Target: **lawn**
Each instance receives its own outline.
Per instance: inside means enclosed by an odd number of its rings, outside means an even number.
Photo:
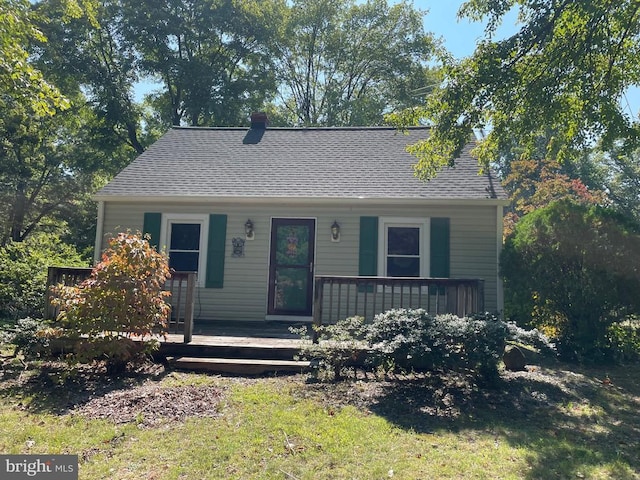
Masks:
[[[13,358],[0,359],[0,453],[78,453],[81,479],[350,479],[501,478],[550,479],[557,478],[640,479],[640,373],[638,367],[586,368],[556,363],[517,373],[503,372],[499,384],[493,389],[481,389],[465,376],[449,374],[410,375],[380,378],[364,377],[331,384],[308,383],[303,375],[262,378],[238,378],[177,372],[151,365],[136,373],[113,378],[81,369],[71,370],[53,362],[25,367]]]

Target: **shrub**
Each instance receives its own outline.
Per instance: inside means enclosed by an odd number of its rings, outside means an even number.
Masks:
[[[363,339],[366,328],[363,317],[356,316],[339,320],[336,324],[313,327],[318,343],[312,343],[306,327],[299,329],[292,328],[291,331],[299,334],[308,341],[301,349],[300,357],[311,361],[313,366],[316,370],[316,374],[319,378],[329,380],[340,380],[344,375],[346,369],[353,366],[361,361],[362,352],[367,350],[367,346]]]
[[[57,235],[44,233],[34,233],[22,242],[12,242],[0,248],[0,318],[15,320],[25,317],[38,317],[43,314],[48,266],[58,265],[65,266],[87,266],[88,262],[82,258],[73,246],[62,243]]]
[[[559,201],[525,216],[517,225],[513,234],[507,239],[501,260],[501,270],[505,280],[505,313],[519,324],[551,329],[557,332],[557,342],[560,353],[565,357],[582,360],[594,360],[613,356],[613,345],[606,340],[609,326],[632,313],[640,312],[640,228],[611,211],[600,207],[579,205],[566,201]]]
[[[5,343],[15,346],[15,353],[22,353],[26,359],[37,358],[41,356],[46,356],[49,352],[49,339],[46,334],[49,327],[43,320],[28,317],[17,320],[14,325],[6,326],[0,333],[0,340]]]
[[[374,364],[394,364],[398,367],[407,370],[441,369],[464,370],[471,371],[486,380],[494,380],[498,373],[498,365],[503,352],[507,336],[506,324],[495,317],[487,314],[462,318],[452,315],[431,316],[424,310],[395,309],[375,316],[367,334],[367,339],[371,346],[371,358]]]
[[[109,241],[109,247],[103,255],[102,260],[93,270],[90,277],[77,287],[57,286],[55,303],[60,306],[60,334],[75,340],[76,346],[73,359],[82,362],[103,359],[111,370],[120,370],[129,362],[157,347],[158,343],[154,336],[165,334],[170,307],[165,300],[171,293],[163,290],[163,285],[170,274],[166,256],[157,252],[139,234],[121,233]]]
[[[439,370],[451,370],[469,372],[487,383],[493,382],[498,376],[498,368],[507,340],[536,347],[553,348],[549,341],[539,331],[527,331],[489,314],[476,315],[463,318],[452,315],[431,316],[423,309],[394,309],[375,316],[372,324],[365,324],[360,316],[342,320],[334,325],[317,328],[319,343],[306,345],[302,352],[303,358],[316,361],[321,371],[328,378],[340,379],[345,368],[360,363],[364,368],[387,371],[391,370],[410,371]],[[364,353],[367,361],[362,363]]]
[[[636,362],[640,360],[640,319],[632,318],[621,322],[616,322],[609,327],[607,333],[607,340],[616,361],[621,363],[632,362]]]

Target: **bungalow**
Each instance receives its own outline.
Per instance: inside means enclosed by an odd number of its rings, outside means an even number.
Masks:
[[[195,316],[197,320],[250,321],[263,320],[307,320],[313,317],[314,280],[325,276],[478,279],[482,281],[485,311],[501,311],[502,296],[497,263],[502,243],[502,221],[506,195],[493,174],[478,174],[478,165],[466,149],[452,168],[446,168],[434,179],[425,183],[414,176],[411,164],[416,161],[404,148],[428,135],[428,128],[410,128],[406,134],[387,127],[303,128],[268,128],[266,116],[253,114],[251,128],[219,128],[173,127],[95,195],[98,205],[96,252],[103,250],[110,235],[127,230],[149,233],[152,243],[168,252],[171,267],[178,271],[197,271]],[[380,291],[379,286],[368,290],[370,297]],[[354,296],[367,295],[367,290],[360,288]],[[427,289],[426,297],[433,295],[433,289]]]

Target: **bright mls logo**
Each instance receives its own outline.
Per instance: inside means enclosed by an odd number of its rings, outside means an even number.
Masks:
[[[54,480],[78,480],[78,455],[0,455],[0,479],[7,480],[41,479]]]

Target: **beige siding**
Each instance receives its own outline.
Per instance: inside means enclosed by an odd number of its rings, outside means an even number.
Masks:
[[[360,216],[411,217],[449,217],[451,228],[451,278],[481,278],[485,280],[486,310],[497,310],[497,283],[496,206],[407,207],[379,206],[315,206],[261,205],[250,206],[185,204],[175,205],[149,204],[130,204],[105,202],[103,231],[106,237],[120,231],[142,229],[144,212],[198,214],[228,214],[224,289],[198,289],[195,312],[198,319],[233,320],[263,320],[266,314],[270,232],[271,219],[275,217],[304,218],[316,218],[316,250],[315,273],[319,275],[358,275]],[[244,236],[244,224],[249,217],[253,221],[255,228],[255,240],[245,242],[245,257],[235,258],[231,256],[231,238]],[[341,242],[330,242],[330,227],[335,219],[341,225]]]

